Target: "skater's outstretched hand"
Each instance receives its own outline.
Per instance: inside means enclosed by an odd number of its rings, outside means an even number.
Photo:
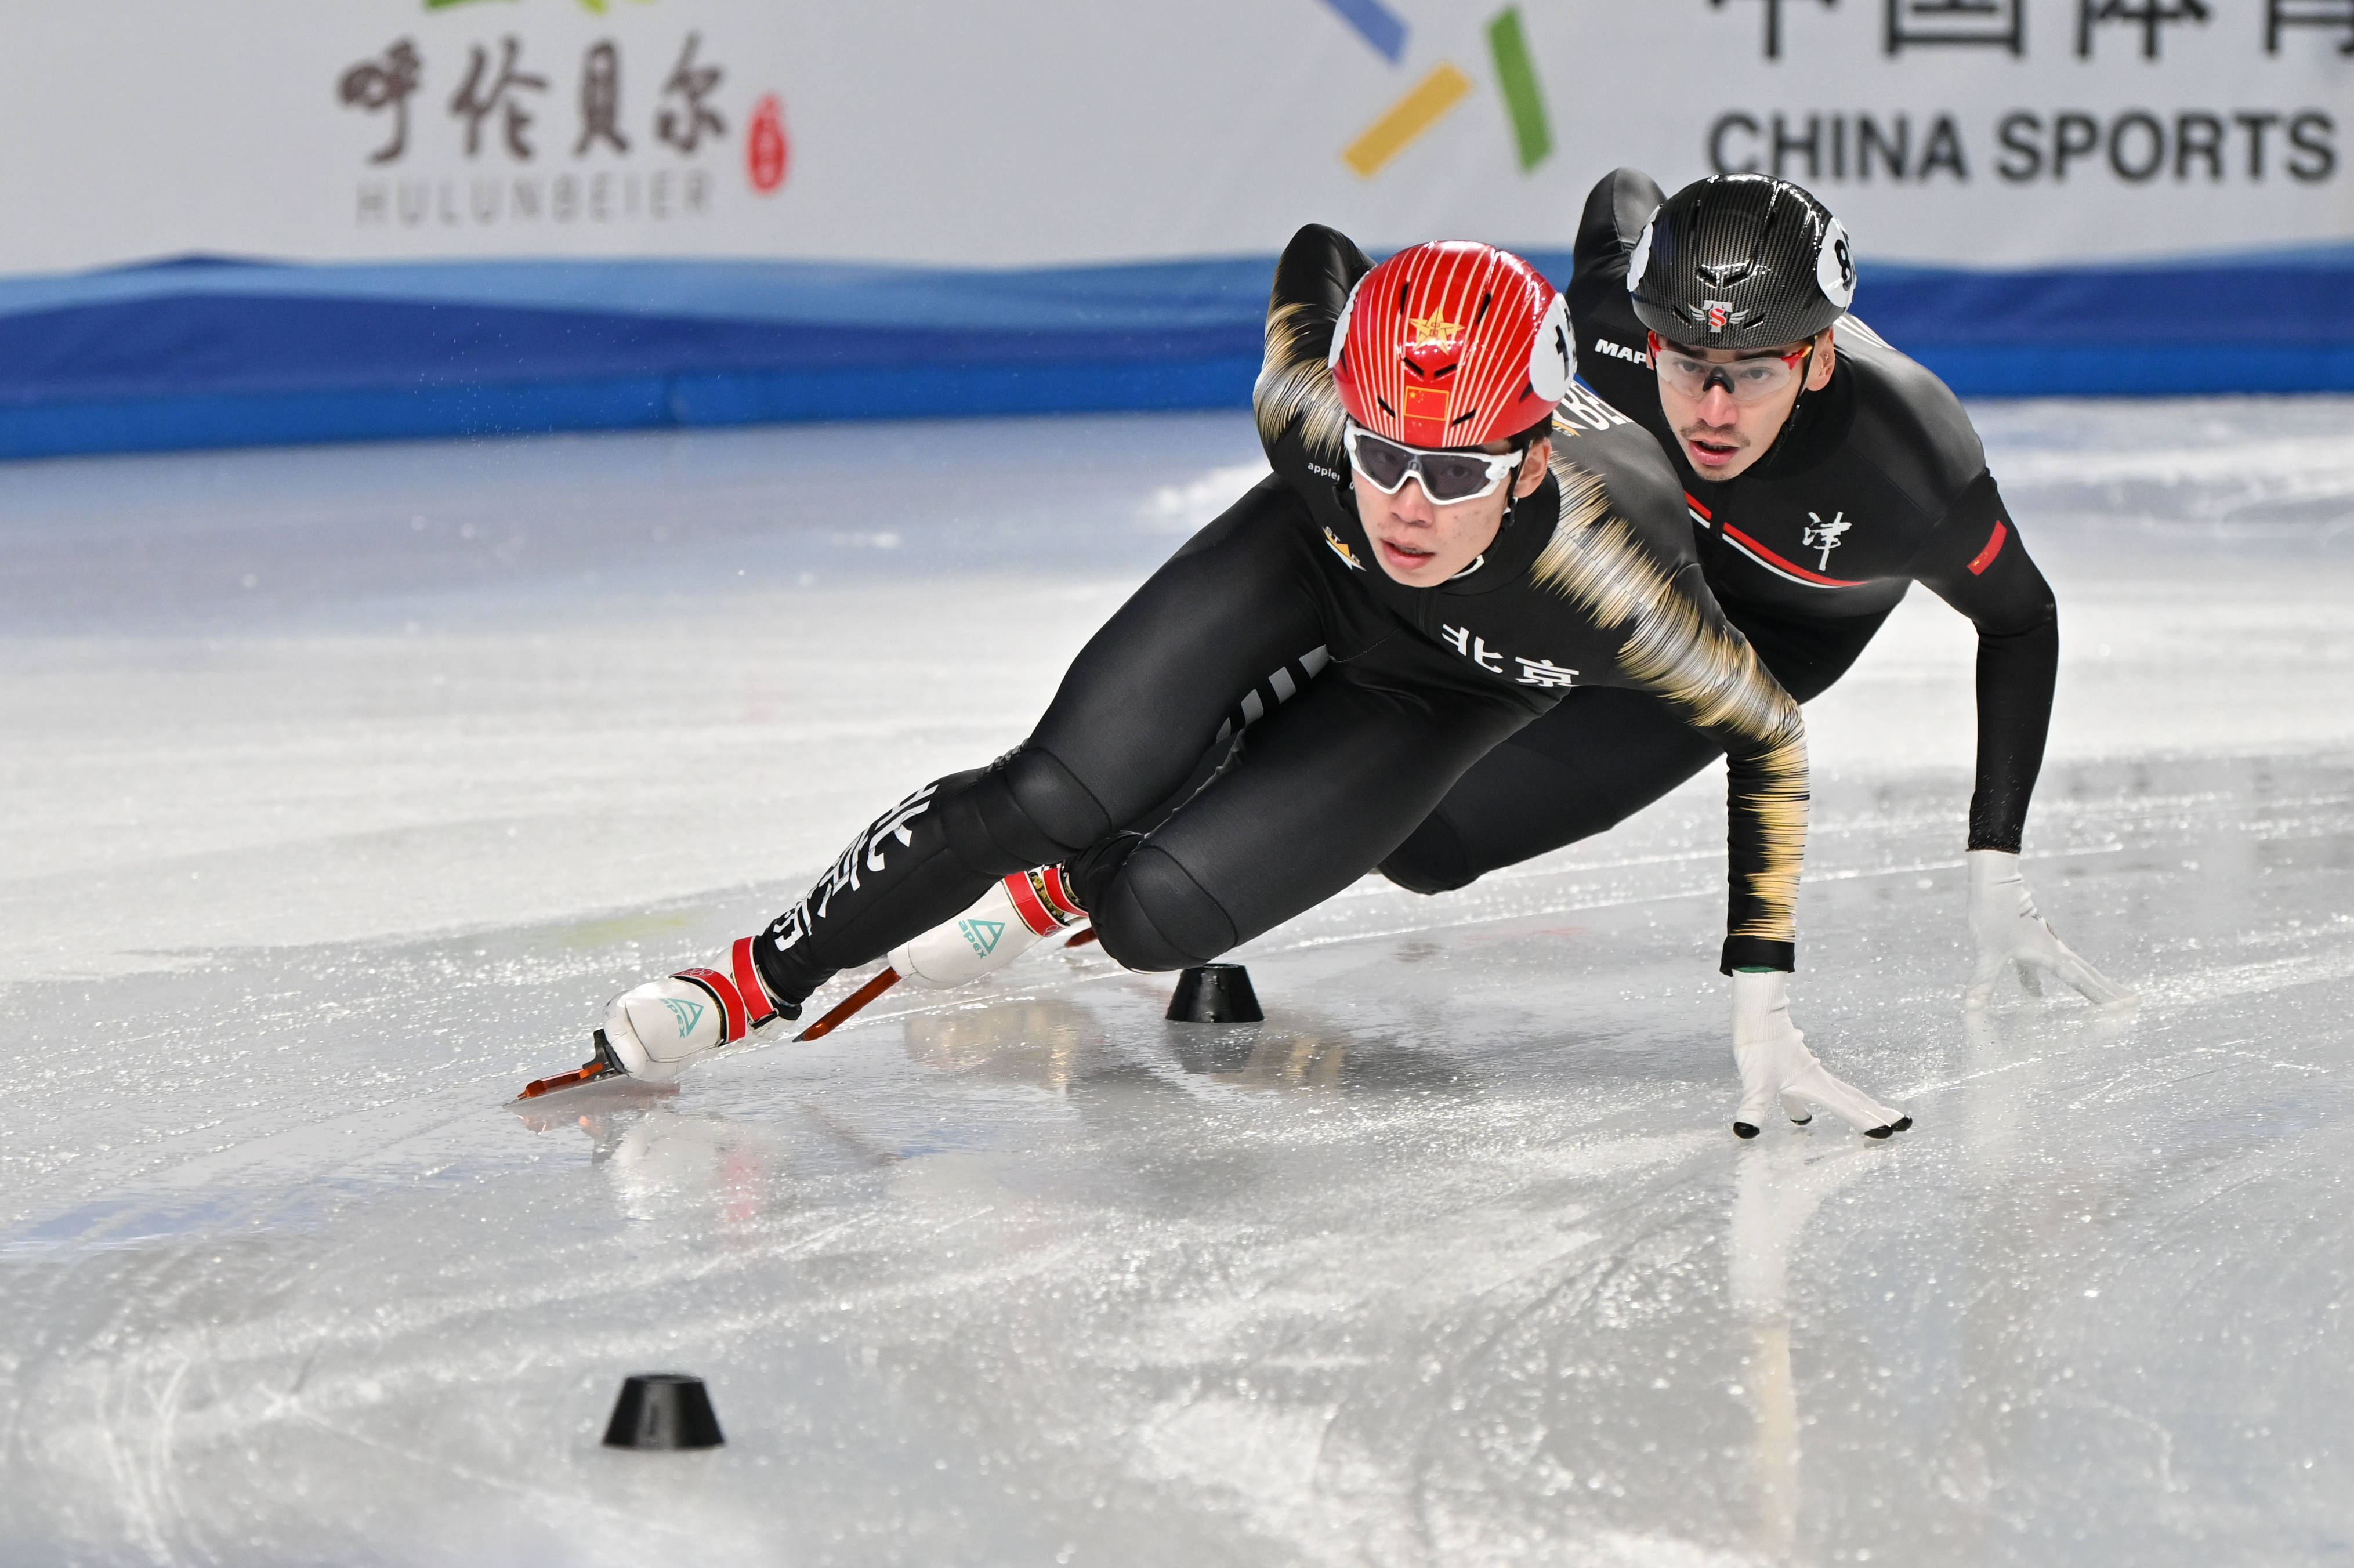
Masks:
[[[1965,996],[1966,1007],[1983,1008],[1989,1002],[1995,984],[2007,968],[2016,967],[2022,987],[2031,995],[2041,995],[2041,977],[2048,972],[2079,991],[2098,1007],[2134,1001],[2136,993],[2114,983],[2066,946],[2040,916],[2020,870],[2020,856],[2008,851],[1968,851],[1969,885],[1968,916],[1977,953],[1975,969]]]
[[[1776,1100],[1791,1120],[1801,1125],[1810,1121],[1817,1106],[1833,1111],[1867,1136],[1883,1139],[1912,1125],[1910,1117],[1881,1104],[1826,1070],[1804,1044],[1804,1035],[1790,1022],[1785,972],[1744,970],[1734,974],[1734,1049],[1744,1092],[1733,1128],[1743,1139],[1755,1138]]]

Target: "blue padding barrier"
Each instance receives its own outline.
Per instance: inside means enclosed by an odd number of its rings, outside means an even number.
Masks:
[[[1245,407],[1259,362],[1256,349],[1249,355],[1117,366],[916,366],[892,370],[777,370],[682,376],[168,397],[0,409],[0,458],[272,444],[536,434],[557,431],[904,418],[926,414],[1043,414]]]
[[[2155,395],[2354,390],[2354,252],[2332,249],[2168,265],[1981,272],[1882,266],[1863,269],[1856,308],[1876,331],[1930,367],[1963,396]]]
[[[995,271],[726,261],[516,261],[300,266],[200,259],[80,275],[0,280],[0,457],[192,447],[801,420],[1247,406],[1272,260],[1246,258],[1105,267]],[[2338,249],[2156,266],[1988,272],[1866,265],[1857,307],[1867,321],[1968,397],[2354,390],[2354,251]],[[1536,252],[1531,260],[1565,281],[1568,256]]]
[[[471,262],[304,267],[196,259],[71,277],[0,280],[0,457],[175,448],[773,421],[1224,407],[1245,405],[1257,365],[1270,260],[1243,260],[1004,272],[744,262]]]

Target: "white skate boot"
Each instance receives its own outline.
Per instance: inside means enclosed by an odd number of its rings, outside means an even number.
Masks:
[[[957,986],[1004,967],[1044,938],[1086,917],[1071,895],[1058,866],[1048,866],[1007,875],[960,916],[920,935],[887,955],[887,963],[906,982],[939,990]]]
[[[689,1065],[736,1041],[779,1014],[752,964],[750,937],[733,944],[729,975],[710,969],[693,969],[635,987],[612,1000],[599,1037],[619,1068],[633,1077],[657,1082],[676,1078]]]

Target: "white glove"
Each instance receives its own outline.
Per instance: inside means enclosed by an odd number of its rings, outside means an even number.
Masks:
[[[1737,972],[1734,975],[1734,1049],[1744,1092],[1733,1128],[1743,1139],[1755,1138],[1776,1099],[1791,1120],[1802,1125],[1811,1120],[1815,1106],[1834,1111],[1868,1137],[1882,1139],[1911,1127],[1911,1118],[1877,1102],[1829,1072],[1805,1045],[1803,1034],[1789,1021],[1786,973],[1779,971]]]
[[[2006,966],[2015,963],[2022,986],[2031,996],[2041,995],[2041,974],[2047,971],[2078,991],[2097,1006],[2132,1001],[2136,995],[2108,980],[2067,947],[2039,915],[2020,872],[2019,854],[2002,851],[1978,850],[1967,853],[1969,878],[1968,919],[1977,951],[1976,966],[1965,999],[1967,1008],[1985,1008]]]

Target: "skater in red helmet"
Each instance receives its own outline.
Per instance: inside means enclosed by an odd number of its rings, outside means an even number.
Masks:
[[[1752,1137],[1776,1105],[1802,1121],[1819,1106],[1882,1138],[1910,1121],[1827,1072],[1789,1022],[1786,989],[1808,808],[1800,713],[1717,609],[1700,575],[1680,485],[1650,436],[1573,391],[1574,351],[1564,302],[1525,260],[1481,244],[1416,245],[1375,266],[1345,237],[1314,225],[1298,234],[1278,264],[1255,405],[1275,471],[1180,548],[1085,646],[1029,739],[993,764],[923,784],[859,831],[810,892],[716,967],[650,982],[616,998],[605,1019],[603,1056],[630,1074],[663,1077],[774,1017],[790,1018],[829,976],[891,956],[922,978],[948,980],[988,960],[958,956],[977,898],[1013,916],[990,923],[1035,936],[1086,913],[1108,954],[1129,968],[1161,971],[1206,962],[1333,895],[1389,857],[1480,758],[1583,686],[1625,689],[1656,699],[1729,758],[1730,905],[1721,967],[1734,975],[1734,1045],[1743,1086],[1735,1129]],[[1201,761],[1241,716],[1246,739],[1201,783]]]

